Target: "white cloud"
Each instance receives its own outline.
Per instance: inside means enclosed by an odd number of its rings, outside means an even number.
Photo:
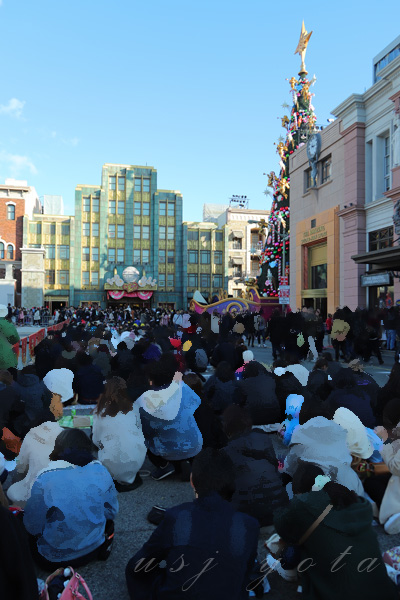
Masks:
[[[16,118],[21,118],[23,108],[25,104],[25,101],[21,101],[15,98],[9,100],[8,105],[0,105],[0,114],[4,114],[12,116]]]
[[[62,142],[66,145],[75,147],[76,146],[79,144],[79,138],[75,137],[74,138],[68,139],[62,139]]]
[[[0,164],[3,164],[9,170],[11,175],[14,176],[18,175],[22,173],[26,173],[27,170],[33,175],[37,174],[37,169],[29,157],[20,155],[12,154],[7,152],[3,150],[4,151],[0,151]]]

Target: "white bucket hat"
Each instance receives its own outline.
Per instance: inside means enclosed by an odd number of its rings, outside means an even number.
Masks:
[[[47,388],[52,392],[60,395],[63,403],[67,401],[73,397],[74,393],[72,386],[74,375],[72,371],[68,369],[64,368],[54,369],[47,373],[47,375],[42,379]]]

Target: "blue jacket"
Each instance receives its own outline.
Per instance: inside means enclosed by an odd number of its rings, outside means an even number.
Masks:
[[[255,519],[243,513],[236,512],[231,504],[214,492],[190,502],[168,509],[161,523],[141,549],[129,562],[126,571],[128,586],[132,591],[139,587],[141,600],[175,600],[180,597],[189,600],[248,600],[248,592],[246,588],[257,576],[253,576],[257,554],[259,524]],[[144,567],[152,558],[156,560],[151,566],[165,560],[167,566],[143,574]]]
[[[83,467],[79,467],[63,461],[55,461],[39,474],[32,488],[31,495],[25,507],[24,524],[28,532],[38,537],[37,544],[40,554],[49,561],[56,562],[75,559],[93,551],[103,543],[106,521],[114,518],[118,511],[117,493],[111,476],[106,468],[96,460]]]
[[[136,401],[139,405],[142,428],[145,439],[145,445],[153,454],[163,457],[168,460],[178,460],[190,458],[196,456],[202,448],[203,439],[194,417],[194,412],[201,404],[200,398],[185,383],[173,381],[167,388],[147,391]]]

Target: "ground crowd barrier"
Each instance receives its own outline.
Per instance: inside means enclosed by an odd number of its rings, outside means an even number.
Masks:
[[[13,350],[18,359],[18,369],[22,369],[26,365],[30,363],[34,353],[34,349],[47,335],[48,331],[57,331],[62,329],[64,325],[69,323],[69,319],[56,325],[42,328],[29,336],[22,338],[13,346]]]

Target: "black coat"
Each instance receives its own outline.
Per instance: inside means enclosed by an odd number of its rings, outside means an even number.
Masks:
[[[280,419],[277,421],[283,421],[286,417],[285,410],[286,412],[286,400],[289,394],[293,394],[304,395],[304,390],[307,388],[304,388],[292,372],[287,372],[280,376],[275,376],[276,388],[276,394],[280,408]]]
[[[227,439],[223,431],[221,420],[214,412],[212,408],[208,404],[208,403],[202,400],[200,405],[193,414],[203,439],[203,448],[212,447],[210,448],[220,449],[227,443]]]
[[[38,589],[34,564],[31,556],[24,528],[17,517],[4,507],[0,505],[0,529],[1,533],[0,542],[0,598],[5,600],[7,599],[24,600],[36,600],[38,597]]]
[[[254,425],[265,425],[280,422],[281,418],[281,413],[276,391],[276,384],[273,376],[267,373],[259,373],[257,376],[244,379],[239,382],[239,386],[245,398],[245,405],[249,411]]]
[[[241,392],[237,380],[232,380],[227,382],[223,382],[214,375],[212,375],[207,381],[203,388],[204,397],[215,413],[219,415],[222,414],[227,407],[234,403],[239,404],[243,403],[244,399]]]
[[[232,499],[232,503],[235,508],[257,519],[262,527],[272,524],[274,511],[288,504],[288,496],[282,484],[281,477],[277,469],[278,464],[269,434],[255,428],[249,432],[230,440],[224,450],[231,457],[236,469],[236,491]]]
[[[45,409],[49,409],[52,395],[43,382],[36,374],[24,374],[18,373],[17,380],[13,384],[13,386],[25,404],[25,411],[29,421],[33,423],[37,418]]]
[[[236,370],[236,364],[237,360],[235,348],[231,342],[225,340],[219,342],[215,348],[212,355],[211,364],[216,366],[223,361],[227,361],[230,365],[233,370]]]
[[[327,403],[329,410],[333,411],[340,407],[344,407],[350,410],[360,419],[364,426],[373,429],[376,423],[372,409],[370,396],[365,392],[359,390],[357,385],[353,388],[341,389],[336,389],[328,396]]]
[[[333,390],[332,382],[328,378],[327,372],[320,369],[310,372],[308,379],[306,388],[314,397],[317,396],[320,401],[325,401]]]

